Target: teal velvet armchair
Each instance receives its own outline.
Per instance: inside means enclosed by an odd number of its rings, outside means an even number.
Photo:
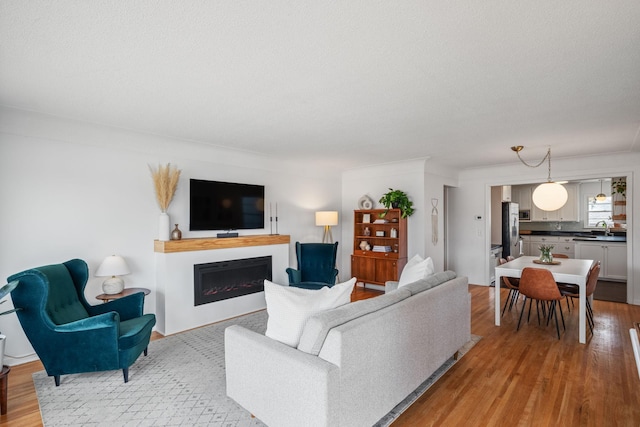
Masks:
[[[48,375],[54,377],[57,387],[60,383],[60,376],[66,374],[123,369],[124,383],[128,382],[128,370],[143,351],[146,356],[151,333],[156,321],[154,314],[143,314],[144,294],[139,293],[94,306],[88,304],[84,296],[84,291],[89,275],[87,264],[83,260],[75,259],[64,263],[34,268],[9,277],[9,281],[18,280],[20,284],[10,293],[22,328],[45,368]]]
[[[319,289],[324,286],[332,287],[336,282],[338,271],[335,267],[337,254],[338,242],[332,244],[318,243],[304,243],[296,242],[296,253],[298,269],[288,268],[286,270],[289,280],[289,286],[293,286],[310,289]]]

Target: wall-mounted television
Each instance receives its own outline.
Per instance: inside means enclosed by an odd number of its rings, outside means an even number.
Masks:
[[[200,230],[224,230],[257,229],[264,228],[264,186],[258,185],[190,179],[190,220],[189,229],[193,231]]]

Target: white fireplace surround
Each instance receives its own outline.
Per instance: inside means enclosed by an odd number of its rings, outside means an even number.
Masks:
[[[201,305],[194,307],[194,265],[199,264],[264,256],[272,256],[272,276],[275,283],[287,283],[286,269],[289,265],[289,243],[284,244],[271,244],[260,246],[251,246],[227,248],[218,248],[179,252],[155,252],[156,270],[156,330],[163,335],[173,334],[266,308],[264,292],[260,292]]]

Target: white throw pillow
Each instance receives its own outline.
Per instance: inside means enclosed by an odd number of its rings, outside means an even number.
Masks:
[[[312,290],[288,286],[277,285],[265,279],[264,286],[268,317],[266,336],[295,348],[298,344],[305,324],[308,318],[314,314],[349,303],[353,288],[356,282],[356,277],[347,281],[330,287],[324,287],[318,290]]]
[[[403,270],[398,284],[398,288],[420,280],[434,274],[435,270],[432,259],[428,256],[425,260],[419,255],[415,255],[412,259],[408,261]]]

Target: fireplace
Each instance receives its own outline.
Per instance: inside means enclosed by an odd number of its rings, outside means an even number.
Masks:
[[[272,280],[272,256],[267,256],[194,265],[194,306],[264,291],[264,279]]]

